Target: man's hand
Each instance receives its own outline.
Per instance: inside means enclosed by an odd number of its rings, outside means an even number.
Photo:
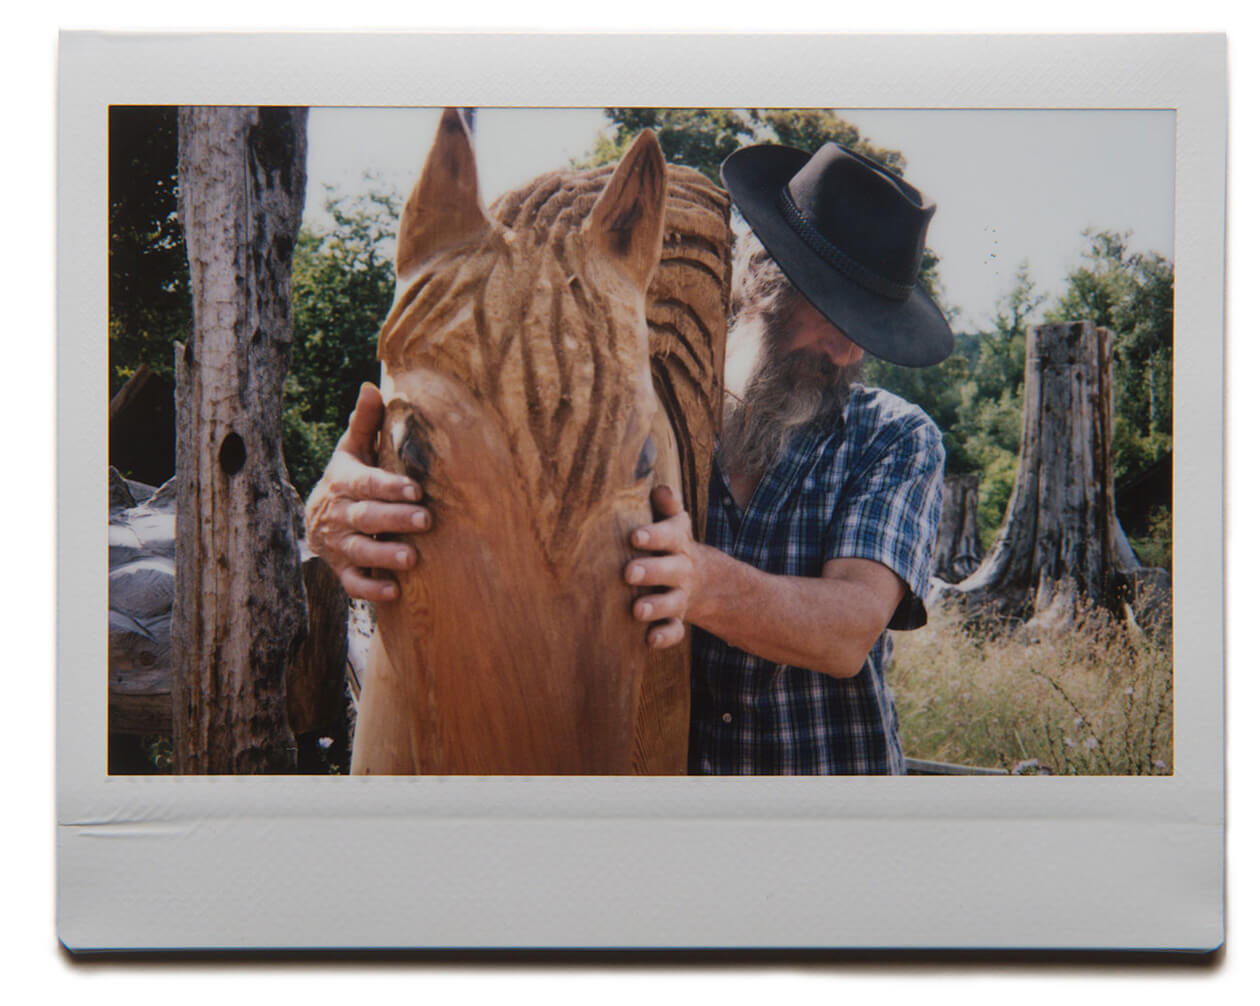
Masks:
[[[633,612],[635,619],[652,624],[647,635],[648,644],[655,648],[665,648],[679,644],[685,637],[684,623],[693,620],[689,617],[702,590],[704,547],[693,539],[690,519],[678,497],[670,487],[662,485],[652,490],[651,501],[660,521],[633,531],[630,541],[634,548],[659,554],[648,557],[635,557],[626,566],[624,575],[627,583],[636,586],[661,587],[664,591],[645,594],[634,603]]]
[[[421,487],[409,478],[376,468],[375,443],[384,419],[385,407],[379,391],[373,384],[363,384],[346,432],[341,438],[322,478],[306,503],[307,545],[333,567],[349,596],[371,601],[388,601],[398,598],[398,586],[391,575],[373,576],[373,571],[404,570],[413,566],[418,558],[414,548],[406,543],[375,540],[374,535],[411,533],[432,527],[431,512],[418,504],[423,495]]]

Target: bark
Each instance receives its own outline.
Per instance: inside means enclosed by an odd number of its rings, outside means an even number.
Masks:
[[[195,317],[192,338],[176,348],[178,513],[176,553],[177,578],[172,624],[172,691],[175,768],[180,773],[255,773],[293,770],[296,744],[286,718],[284,678],[290,655],[304,633],[305,615],[299,551],[300,504],[288,482],[279,439],[282,387],[289,361],[291,337],[290,273],[305,191],[306,111],[299,108],[181,108],[179,116],[180,212],[188,251]]]
[[[941,522],[937,542],[933,575],[948,583],[960,582],[976,570],[981,560],[981,552],[977,516],[978,475],[947,475],[945,481]]]
[[[1016,482],[1003,524],[993,546],[977,570],[955,588],[943,590],[945,597],[958,597],[1002,615],[1023,618],[1052,608],[1065,610],[1084,600],[1109,607],[1114,606],[1119,567],[1114,498],[1112,442],[1112,333],[1087,321],[1036,327],[1030,334],[1026,358],[1024,424]]]

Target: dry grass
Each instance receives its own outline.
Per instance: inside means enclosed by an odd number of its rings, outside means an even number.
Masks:
[[[1173,677],[1171,648],[1167,639],[1142,634],[1096,610],[1078,616],[1075,627],[1035,636],[1024,631],[969,632],[956,612],[936,609],[925,629],[896,635],[890,681],[895,691],[905,752],[913,758],[1006,769],[1019,774],[1127,775],[1172,773]]]

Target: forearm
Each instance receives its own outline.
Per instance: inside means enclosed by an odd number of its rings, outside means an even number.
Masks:
[[[840,678],[856,676],[888,620],[887,601],[862,583],[828,576],[808,577],[769,574],[707,546],[699,545],[697,557],[699,566],[698,588],[686,619],[733,646],[773,662],[802,667]]]

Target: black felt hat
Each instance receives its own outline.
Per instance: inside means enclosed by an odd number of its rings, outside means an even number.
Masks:
[[[872,355],[896,364],[921,368],[940,362],[952,353],[953,337],[945,317],[917,280],[928,224],[937,206],[912,186],[869,159],[831,142],[812,154],[789,147],[767,144],[743,148],[728,156],[720,168],[723,184],[758,238],[801,294],[854,342]]]

